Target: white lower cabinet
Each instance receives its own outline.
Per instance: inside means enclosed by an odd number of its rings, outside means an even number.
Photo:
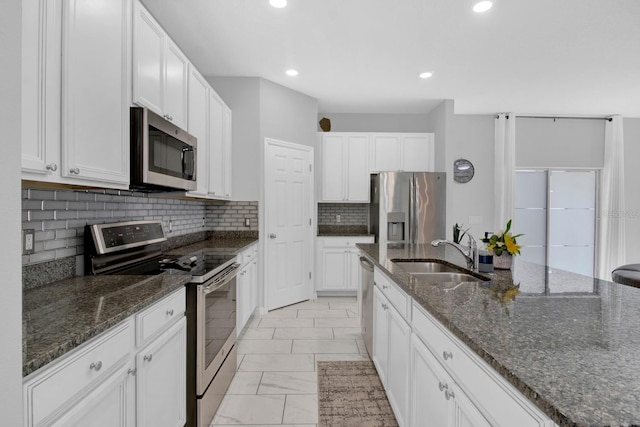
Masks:
[[[136,355],[136,385],[137,427],[156,427],[160,426],[173,427],[183,427],[186,421],[186,406],[185,402],[186,382],[186,320],[183,316],[179,321]]]
[[[412,427],[490,427],[489,423],[475,407],[463,391],[459,389],[453,380],[446,372],[432,354],[414,333],[411,338],[411,376],[410,401],[411,413],[410,418]]]
[[[247,322],[257,307],[258,303],[258,245],[254,244],[242,252],[238,257],[241,264],[240,271],[238,272],[236,284],[237,297],[236,298],[237,302],[236,321],[237,334],[240,335]]]
[[[186,348],[185,289],[181,289],[155,303],[137,315],[132,316],[43,368],[25,378],[23,387],[24,425],[28,427],[52,426],[61,427],[73,426],[156,427],[183,427],[186,421]]]
[[[83,398],[60,418],[53,422],[50,426],[61,427],[100,427],[104,426],[117,427],[135,427],[135,382],[131,374],[134,368],[132,363],[127,363],[111,375],[90,393]]]
[[[374,325],[373,348],[373,360],[386,391],[390,403],[400,427],[407,426],[409,399],[409,355],[411,332],[410,326],[402,317],[376,285],[374,291]]]
[[[513,427],[556,427],[555,423],[489,365],[455,336],[381,271],[377,267],[374,272],[373,331],[373,360],[399,425],[417,427]]]
[[[360,252],[356,247],[356,243],[373,243],[374,236],[358,236],[348,237],[338,236],[332,237],[319,237],[317,240],[317,268],[318,274],[317,287],[317,291],[346,291],[356,294],[360,283],[360,267],[359,260]]]

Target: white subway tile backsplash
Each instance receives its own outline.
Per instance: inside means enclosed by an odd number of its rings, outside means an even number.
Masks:
[[[81,256],[84,251],[84,225],[130,220],[161,220],[169,238],[208,230],[235,231],[258,230],[258,202],[212,202],[199,200],[163,199],[142,193],[119,190],[85,190],[79,191],[60,190],[22,189],[22,229],[35,229],[35,254],[22,256],[23,266],[73,256]],[[251,227],[245,227],[245,218],[249,218]],[[170,219],[172,223],[172,232],[167,231]],[[201,221],[205,217],[205,227]]]

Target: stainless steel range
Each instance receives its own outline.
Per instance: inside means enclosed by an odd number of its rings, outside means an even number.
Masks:
[[[187,318],[187,385],[187,427],[202,427],[209,426],[222,399],[236,371],[237,353],[235,345],[236,331],[236,276],[239,265],[234,252],[222,249],[202,249],[185,256],[173,257],[162,254],[161,245],[166,239],[161,221],[133,221],[87,226],[85,232],[85,271],[89,274],[118,274],[122,275],[171,274],[191,275],[191,281],[187,286],[186,314]]]

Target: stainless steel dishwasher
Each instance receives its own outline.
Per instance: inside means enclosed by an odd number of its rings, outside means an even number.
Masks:
[[[360,257],[361,275],[361,305],[360,309],[361,317],[361,328],[365,346],[370,357],[372,356],[373,344],[373,299],[374,273],[374,267],[372,263],[364,257]]]

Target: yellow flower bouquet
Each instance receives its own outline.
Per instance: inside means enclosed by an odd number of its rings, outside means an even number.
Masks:
[[[510,232],[512,220],[509,220],[504,231],[493,235],[489,239],[489,243],[486,250],[493,251],[496,256],[500,256],[504,253],[511,255],[516,255],[520,254],[521,246],[517,244],[516,238],[522,236],[523,234],[512,235]]]

